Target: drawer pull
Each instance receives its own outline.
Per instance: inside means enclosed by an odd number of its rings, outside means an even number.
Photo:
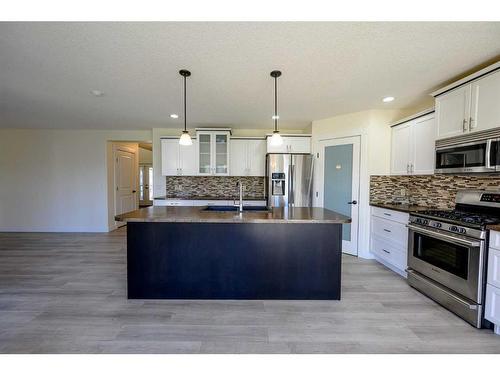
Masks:
[[[388,213],[384,213],[384,215],[388,216],[392,216],[392,215]]]
[[[391,233],[391,230],[385,229],[383,230],[386,232]]]
[[[386,250],[387,249],[382,249],[384,252],[390,254],[390,251]]]

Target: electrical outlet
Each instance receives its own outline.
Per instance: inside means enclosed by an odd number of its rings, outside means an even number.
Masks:
[[[181,185],[175,185],[175,191],[179,192],[179,191],[183,190],[182,189]]]
[[[402,188],[400,191],[400,195],[402,196],[406,196],[406,189]]]

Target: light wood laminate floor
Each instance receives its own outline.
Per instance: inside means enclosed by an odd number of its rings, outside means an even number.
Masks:
[[[0,233],[0,353],[500,353],[500,338],[488,330],[477,330],[407,285],[405,280],[374,261],[345,256],[343,264],[341,301],[196,301],[174,300],[126,300],[126,237],[124,228],[108,234],[14,233]]]

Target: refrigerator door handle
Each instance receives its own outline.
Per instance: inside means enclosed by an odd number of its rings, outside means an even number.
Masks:
[[[294,168],[293,164],[290,164],[289,167],[289,205],[292,206],[293,206],[295,202],[294,201]]]

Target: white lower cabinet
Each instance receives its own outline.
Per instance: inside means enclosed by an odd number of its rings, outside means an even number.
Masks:
[[[496,232],[492,231],[490,235],[490,245],[488,257],[487,278],[486,296],[485,315],[485,319],[495,324],[495,333],[500,334],[500,245],[498,249],[492,246],[498,246],[500,239],[500,232]]]
[[[407,259],[408,230],[406,226],[409,219],[409,214],[407,213],[390,210],[378,207],[372,207],[371,220],[370,250],[377,260],[381,261],[385,265],[402,275],[406,277]]]

